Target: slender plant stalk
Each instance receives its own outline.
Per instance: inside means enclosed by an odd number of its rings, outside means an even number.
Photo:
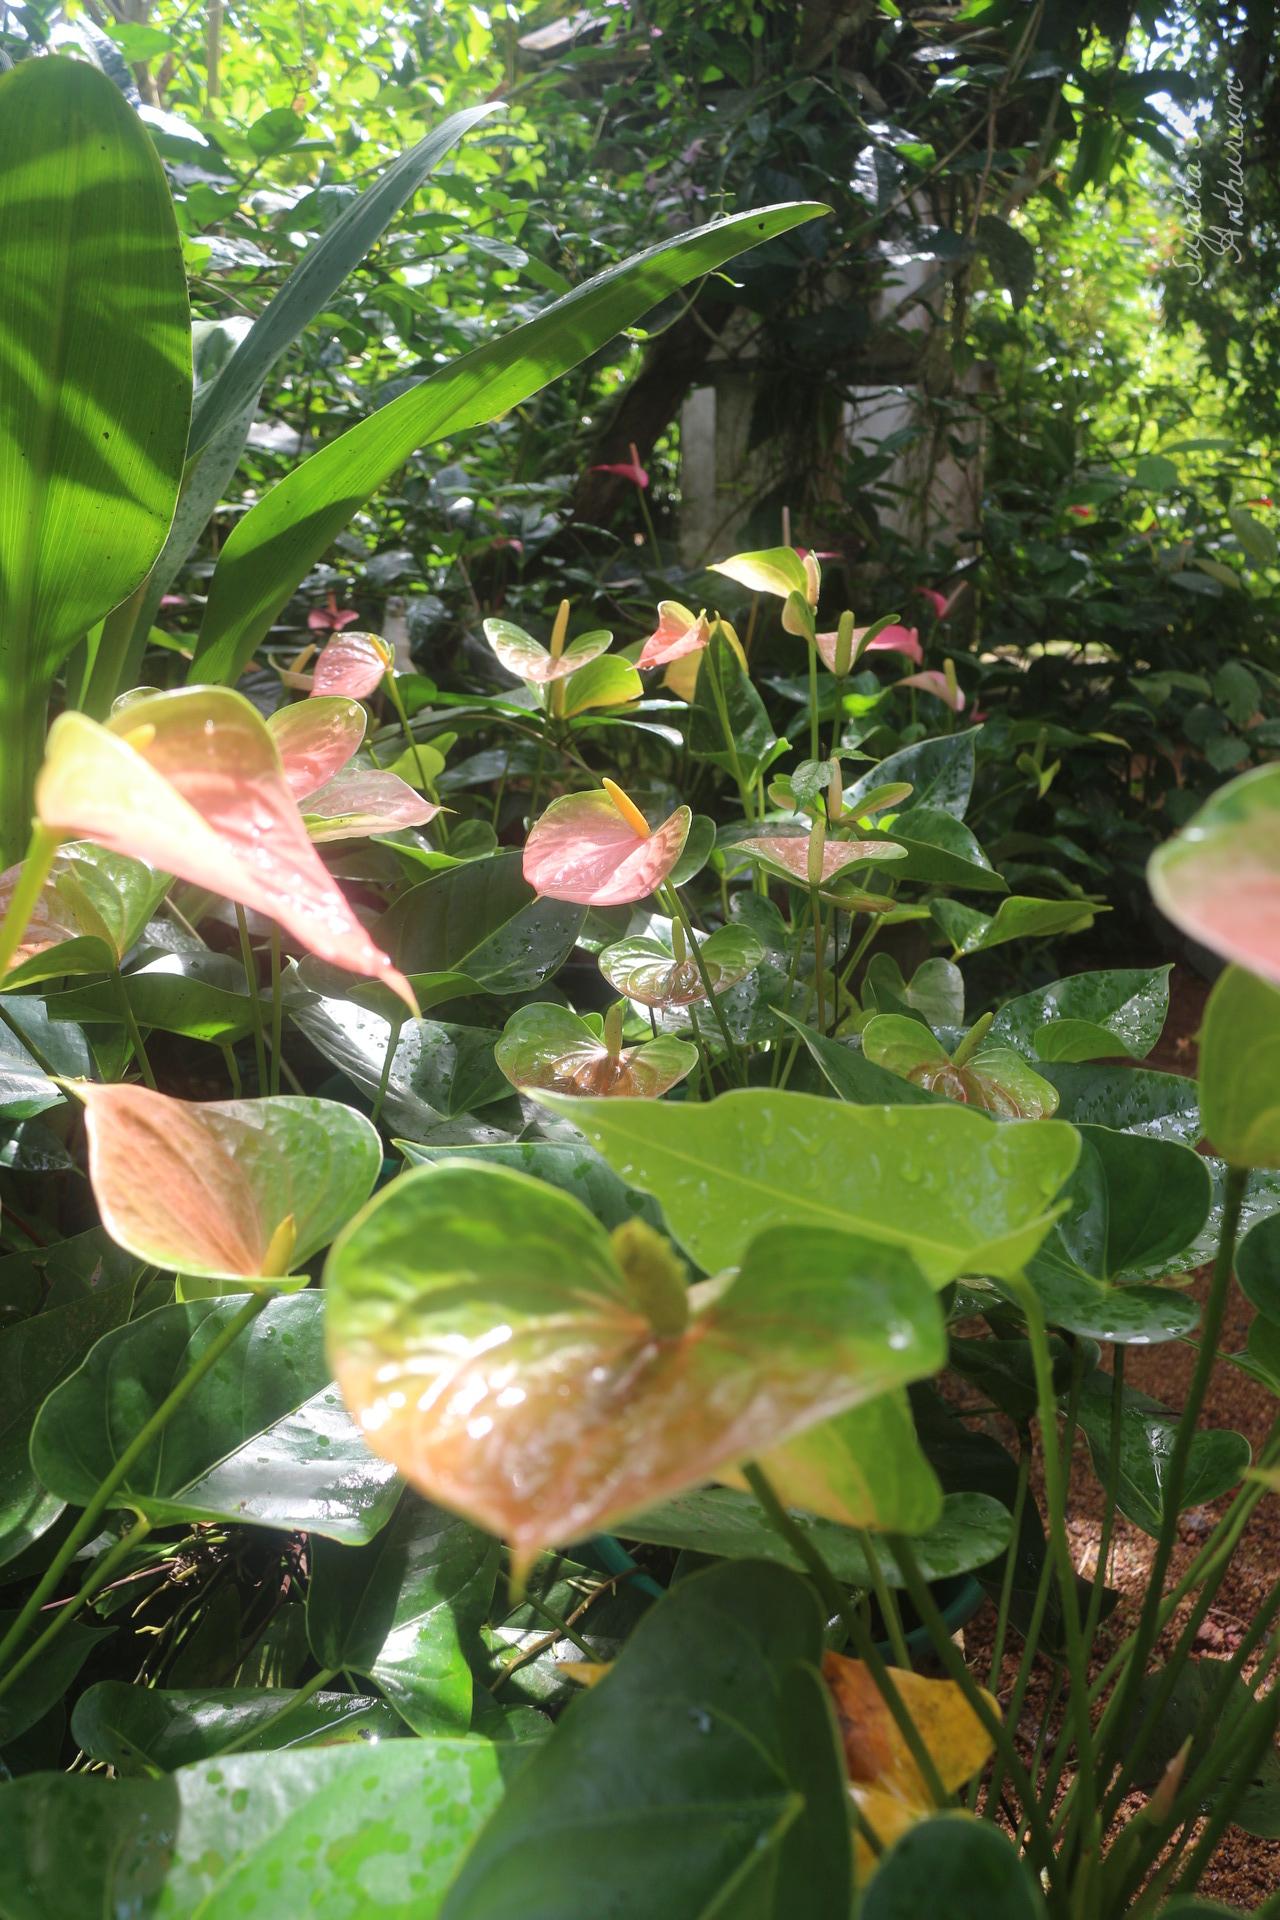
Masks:
[[[8,909],[0,926],[0,981],[10,969],[13,957],[28,926],[62,839],[60,835],[35,822]]]
[[[378,1126],[389,1083],[389,1079],[404,1023],[402,1018],[393,1020],[390,1025],[384,1059],[371,1112],[371,1120],[374,1125]]]
[[[1121,1343],[1113,1348],[1113,1365],[1109,1434],[1109,1450],[1104,1487],[1104,1506],[1095,1576],[1087,1610],[1084,1630],[1086,1643],[1091,1646],[1100,1623],[1117,1506],[1123,1415],[1125,1348]]]
[[[858,1529],[856,1535],[871,1574],[872,1588],[884,1624],[886,1635],[897,1666],[903,1670],[912,1670],[913,1663],[906,1641],[898,1601],[886,1579],[872,1538],[865,1530]]]
[[[265,1037],[259,993],[256,960],[252,947],[244,908],[237,902],[235,909],[242,959],[246,974],[249,992],[259,1093],[268,1086],[268,1078]]]
[[[144,1083],[152,1091],[157,1091],[157,1084],[140,1030],[129,999],[125,982],[118,966],[112,966],[111,973],[114,993],[121,1012],[121,1017]]]
[[[389,667],[383,679],[397,715],[406,745],[414,761],[423,790],[427,797],[438,806],[439,797],[422,756],[422,747],[414,735],[397,682],[394,667]],[[443,814],[439,814],[433,823],[437,829],[442,850],[447,847],[448,835]]]
[[[261,1743],[264,1735],[275,1734],[281,1725],[312,1697],[340,1677],[341,1669],[322,1669],[301,1687],[272,1715],[247,1727],[236,1737],[216,1749],[216,1753],[219,1757],[241,1750],[252,1742]]]
[[[703,989],[725,1044],[731,1072],[741,1084],[746,1085],[746,1071],[736,1044],[728,1027],[726,1018],[714,992],[701,951],[701,947],[690,917],[677,888],[672,884],[658,889],[658,898],[666,904],[671,917],[679,919],[685,933],[690,954],[695,963]]]
[[[819,888],[811,883],[810,890],[811,916],[814,933],[814,963],[817,1021],[817,1029],[820,1034],[826,1031],[824,966],[825,960],[825,933],[821,912]]]
[[[134,1437],[101,1482],[0,1644],[0,1694],[12,1683],[12,1674],[4,1664],[24,1640],[29,1628],[86,1541],[92,1539],[101,1517],[112,1507],[118,1490],[125,1484],[135,1463],[142,1457],[192,1391],[268,1304],[270,1294],[252,1295],[208,1345]]]
[[[810,727],[810,758],[816,762],[820,757],[818,698],[817,652],[816,644],[809,640],[808,647],[809,707]]]
[[[868,1630],[815,1544],[785,1509],[762,1469],[752,1461],[743,1467],[743,1475],[772,1527],[810,1574],[830,1617],[839,1618],[858,1657],[863,1661],[898,1728],[935,1806],[945,1806],[950,1798],[930,1754]]]
[[[281,972],[281,943],[279,927],[273,923],[270,935],[270,972],[272,997],[270,1043],[270,1093],[274,1096],[280,1093],[280,1078],[282,1023]]]
[[[28,1667],[41,1657],[94,1596],[107,1582],[114,1571],[150,1533],[152,1522],[140,1517],[114,1546],[97,1560],[77,1593],[60,1607],[48,1625],[31,1644],[17,1657],[0,1682],[0,1693],[14,1684]]]

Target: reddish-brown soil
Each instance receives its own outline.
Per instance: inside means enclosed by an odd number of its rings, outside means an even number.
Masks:
[[[1197,1637],[1197,1651],[1207,1657],[1228,1658],[1238,1647],[1253,1614],[1280,1572],[1280,1499],[1269,1496],[1260,1503]],[[1254,1910],[1280,1887],[1280,1841],[1261,1840],[1231,1828],[1198,1891],[1238,1909]],[[1135,1624],[1148,1583],[1154,1542],[1140,1530],[1119,1519],[1113,1541],[1107,1578],[1122,1598],[1100,1631],[1095,1651],[1099,1664]],[[1213,1372],[1201,1424],[1243,1432],[1258,1450],[1277,1416],[1273,1396],[1237,1368],[1224,1361]],[[1208,989],[1194,974],[1176,968],[1170,1018],[1160,1044],[1146,1064],[1167,1071],[1194,1073],[1195,1041]],[[1195,1360],[1195,1350],[1179,1341],[1128,1350],[1125,1381],[1169,1406],[1181,1407]],[[1072,1461],[1070,1532],[1077,1571],[1090,1578],[1097,1567],[1103,1496],[1081,1441]],[[1190,1511],[1183,1516],[1172,1578],[1184,1571],[1227,1502]],[[1254,1311],[1237,1289],[1233,1289],[1220,1345],[1224,1353],[1241,1350]],[[993,1610],[987,1606],[965,1633],[966,1651],[982,1675],[988,1670],[993,1630]],[[1046,1674],[1031,1691],[1019,1733],[1028,1755],[1034,1744],[1048,1680]],[[1005,1660],[999,1692],[1007,1701],[1017,1670],[1019,1647]],[[1164,1638],[1171,1645],[1191,1609],[1188,1601]],[[1208,1273],[1198,1275],[1192,1290],[1203,1299]]]

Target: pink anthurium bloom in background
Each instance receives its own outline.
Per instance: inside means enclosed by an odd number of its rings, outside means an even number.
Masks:
[[[589,471],[609,473],[628,480],[641,490],[646,490],[650,485],[650,475],[641,463],[636,444],[632,442],[629,447],[630,460],[623,462],[596,463]]]
[[[362,700],[375,692],[395,664],[391,646],[378,635],[364,632],[337,634],[325,644],[317,659],[310,691],[315,696],[347,696]]]
[[[876,651],[894,652],[905,656],[919,664],[924,659],[917,629],[898,625],[891,625],[884,628],[864,645],[861,637],[868,632],[868,628],[854,629],[852,661],[856,661],[865,653]],[[838,636],[836,632],[816,634],[817,651],[825,664],[832,672],[836,671]]]
[[[776,834],[757,835],[738,841],[729,851],[748,854],[753,860],[799,884],[829,886],[837,875],[856,865],[877,864],[905,857],[906,850],[896,843],[879,841],[839,840],[821,835],[816,845],[813,834]],[[865,908],[860,897],[859,910],[886,911],[894,904],[890,895],[867,895]]]
[[[948,661],[948,672],[928,669],[921,672],[904,676],[896,683],[900,687],[912,687],[936,697],[958,714],[965,709],[966,699],[955,678],[954,669]]]
[[[311,840],[327,841],[428,824],[441,810],[439,805],[426,800],[398,775],[388,770],[352,768],[347,765],[363,741],[368,716],[357,700],[332,696],[319,696],[279,709],[267,722],[293,797],[301,805]]]
[[[275,745],[291,792],[297,801],[316,790],[348,763],[364,740],[368,717],[357,699],[335,696],[320,696],[279,708],[266,722]]]
[[[928,600],[933,608],[937,622],[940,623],[948,619],[967,589],[967,582],[963,581],[947,596],[935,589],[917,586],[914,590],[918,595]]]
[[[638,807],[610,780],[600,789],[569,795],[552,803],[532,828],[524,849],[523,872],[525,880],[540,895],[577,904],[607,906],[628,904],[651,895],[669,876],[682,854],[693,816],[687,805],[678,808],[656,828],[651,828]]]
[[[483,621],[484,635],[496,658],[505,669],[534,687],[553,685],[568,678],[606,652],[613,642],[610,630],[597,629],[581,635],[566,645],[570,606],[566,598],[558,607],[548,645],[544,647],[537,639],[515,624],[500,618],[489,618]]]
[[[641,670],[667,665],[689,655],[702,651],[710,641],[711,628],[704,610],[695,616],[688,608],[672,600],[658,602],[658,625],[646,640],[635,665]]]
[[[337,633],[355,623],[359,617],[358,610],[350,607],[338,608],[336,601],[336,595],[331,591],[327,597],[327,606],[323,609],[314,609],[308,613],[307,624],[309,631]]]
[[[1066,507],[1066,512],[1078,518],[1090,520],[1096,516],[1096,510],[1093,506],[1082,504],[1071,504]]]
[[[304,948],[348,972],[380,978],[418,1013],[410,984],[372,940],[311,844],[267,725],[248,701],[230,689],[197,687],[133,699],[103,727],[77,712],[64,713],[53,723],[35,792],[37,823],[54,836],[91,839],[274,919]]]

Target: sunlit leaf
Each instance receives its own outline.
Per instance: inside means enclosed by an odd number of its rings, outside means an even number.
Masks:
[[[442,811],[439,805],[428,800],[391,770],[344,767],[322,786],[308,793],[301,807],[309,838],[316,844],[426,825]]]
[[[77,1083],[74,1090],[85,1105],[91,1182],[104,1224],[117,1243],[160,1268],[202,1277],[279,1284],[331,1238],[366,1198],[381,1167],[381,1149],[375,1129],[356,1111],[330,1101],[294,1096],[196,1104],[131,1085]]]
[[[524,879],[542,897],[598,907],[627,904],[647,897],[666,880],[680,857],[692,820],[691,809],[682,805],[655,829],[626,817],[605,788],[569,795],[553,803],[536,822],[526,842],[523,859]]]
[[[595,710],[626,706],[642,697],[644,689],[636,669],[620,656],[607,655],[589,662],[575,673],[565,689],[563,714],[570,719]]]
[[[86,841],[66,843],[58,850],[5,982],[9,990],[61,975],[104,971],[117,964],[137,938],[170,884],[168,876],[156,873],[148,866]],[[21,865],[0,874],[0,918],[9,908]]]
[[[533,685],[544,686],[569,677],[607,651],[612,641],[612,634],[606,630],[597,630],[578,636],[557,657],[523,629],[505,620],[490,617],[482,623],[485,637],[499,662],[507,671]]]
[[[1184,932],[1214,952],[1280,986],[1280,765],[1270,764],[1240,775],[1210,797],[1178,835],[1157,850],[1149,863],[1148,878],[1157,906]]]
[[[681,960],[657,938],[637,935],[603,948],[597,958],[602,975],[617,992],[641,1004],[658,1009],[689,1005],[706,997],[697,962],[688,954]],[[726,991],[743,979],[759,964],[765,950],[754,934],[742,927],[727,925],[698,940],[702,962],[714,992]]]
[[[802,558],[792,547],[781,547],[735,555],[724,561],[713,564],[709,570],[723,575],[755,593],[765,593],[786,599],[793,591],[807,597],[809,581]]]
[[[347,630],[334,635],[322,648],[316,660],[311,689],[311,697],[344,696],[358,700],[368,698],[380,687],[387,673],[394,670],[394,655],[391,646],[377,634]]]
[[[728,851],[746,854],[771,872],[805,887],[810,886],[811,835],[778,833],[752,836],[736,841]],[[891,841],[843,840],[828,837],[822,846],[820,857],[820,884],[827,888],[841,875],[858,866],[875,866],[904,858],[905,850]],[[887,911],[893,904],[891,897],[858,894],[858,908],[867,911]]]
[[[981,1047],[967,1058],[956,1061],[923,1023],[902,1014],[878,1014],[862,1029],[862,1050],[869,1061],[928,1091],[940,1093],[950,1100],[977,1107],[1002,1119],[1039,1119],[1051,1116],[1058,1106],[1058,1090],[1032,1070],[1022,1055],[1010,1047]]]
[[[192,688],[175,693],[139,697],[117,712],[105,728],[76,713],[65,713],[54,723],[36,790],[37,813],[45,827],[72,837],[82,835],[271,916],[313,953],[352,972],[379,976],[414,1007],[409,985],[374,944],[311,845],[267,727],[247,700],[227,688]]]
[[[402,1730],[398,1716],[382,1702],[361,1694],[323,1690],[299,1701],[297,1694],[273,1687],[248,1687],[195,1690],[160,1688],[107,1679],[88,1688],[77,1700],[72,1718],[74,1739],[89,1757],[110,1766],[119,1778],[142,1777],[206,1760],[233,1742],[250,1752],[387,1739]]]
[[[363,1212],[335,1245],[326,1266],[330,1353],[344,1395],[372,1445],[428,1497],[506,1538],[521,1568],[538,1550],[609,1526],[614,1519],[683,1490],[811,1425],[938,1367],[943,1328],[928,1285],[909,1257],[854,1235],[797,1229],[765,1235],[748,1249],[735,1277],[687,1293],[648,1228],[621,1229],[612,1241],[585,1211],[564,1195],[508,1170],[448,1164],[404,1174]]]
[[[1158,1039],[1168,1011],[1170,965],[1155,969],[1131,969],[1084,973],[1053,982],[1008,1002],[997,1012],[991,1031],[993,1040],[1006,1040],[1032,1058],[1048,1062],[1072,1062],[1123,1055],[1135,1060],[1146,1057]]]
[[[538,1088],[573,1095],[657,1098],[686,1077],[697,1063],[697,1049],[666,1034],[636,1046],[611,1050],[590,1025],[571,1010],[546,1003],[522,1008],[510,1018],[495,1049],[496,1062],[507,1079],[520,1090]]]
[[[357,700],[342,696],[315,698],[284,705],[269,717],[266,724],[277,750],[291,794],[298,802],[322,787],[352,758],[364,740],[368,714]]]

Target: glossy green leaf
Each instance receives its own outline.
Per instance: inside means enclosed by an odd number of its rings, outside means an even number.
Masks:
[[[426,1131],[446,1119],[490,1106],[511,1092],[494,1059],[495,1032],[428,1020],[392,1023],[346,998],[323,998],[290,1003],[292,1022],[332,1064],[336,1066],[372,1101],[382,1083],[388,1045],[395,1046],[382,1100],[381,1117],[386,1124],[407,1131]]]
[[[132,1278],[92,1288],[66,1304],[50,1307],[19,1324],[0,1328],[0,1377],[11,1383],[0,1408],[0,1565],[9,1562],[45,1532],[62,1510],[63,1502],[45,1488],[32,1468],[28,1443],[33,1419],[46,1396],[78,1366],[98,1338],[129,1318],[137,1282]]]
[[[761,1920],[791,1920],[801,1884],[806,1920],[848,1920],[852,1895],[844,1764],[819,1669],[822,1621],[812,1590],[791,1571],[764,1562],[738,1561],[688,1578],[645,1616],[606,1677],[570,1705],[535,1764],[518,1777],[470,1850],[442,1908],[441,1920],[493,1920],[500,1914],[547,1920],[597,1911],[606,1888],[611,1920],[649,1920],[659,1910],[676,1920],[703,1920],[733,1912]],[[620,1765],[619,1729],[627,1728],[626,1763]]]
[[[1183,931],[1225,959],[1280,985],[1280,765],[1272,763],[1238,776],[1211,796],[1178,835],[1157,850],[1148,864],[1148,880],[1158,908]]]
[[[1125,1386],[1122,1399],[1120,1454],[1117,1477],[1117,1505],[1123,1514],[1149,1535],[1158,1536],[1161,1528],[1168,1469],[1178,1423],[1178,1415],[1142,1393]],[[1251,1447],[1243,1434],[1221,1430],[1198,1430],[1193,1437],[1180,1506],[1181,1511],[1213,1501],[1237,1485],[1251,1461]],[[1083,1380],[1077,1413],[1100,1481],[1109,1484],[1113,1385],[1110,1375],[1097,1369]]]
[[[1237,1245],[1235,1260],[1236,1276],[1243,1291],[1259,1312],[1272,1321],[1280,1322],[1280,1214],[1274,1214],[1257,1223]]]
[[[767,593],[785,600],[793,593],[807,596],[809,581],[802,557],[793,547],[782,547],[741,553],[711,565],[709,571],[720,574],[747,588],[753,593]]]
[[[893,867],[894,879],[949,886],[974,891],[1008,893],[1008,885],[993,867],[975,837],[954,814],[942,808],[916,805],[893,816],[883,834],[875,828],[858,829],[869,840],[897,844],[905,849],[905,857]]]
[[[1046,900],[1014,895],[1002,900],[994,916],[988,916],[946,897],[930,902],[931,915],[947,939],[951,941],[956,957],[987,950],[1014,940],[1039,939],[1087,929],[1101,908],[1075,900]]]
[[[0,1858],[0,1909],[14,1920],[47,1920],[50,1913],[144,1914],[156,1920],[266,1920],[288,1912],[326,1920],[432,1920],[465,1847],[501,1796],[503,1775],[518,1771],[526,1753],[484,1740],[437,1739],[347,1743],[313,1750],[226,1755],[151,1781],[110,1781],[99,1775],[36,1774],[0,1787],[0,1817],[15,1838]]]
[[[114,967],[138,937],[169,886],[169,878],[136,861],[85,841],[74,841],[59,848],[35,910],[17,949],[17,963],[4,978],[8,990],[71,974],[102,972]],[[19,865],[0,876],[0,912],[8,908],[20,869]]]
[[[360,1113],[334,1102],[297,1095],[203,1103],[176,1100],[143,1087],[121,1083],[77,1087],[85,1108],[91,1181],[103,1223],[116,1243],[161,1269],[206,1279],[236,1281],[242,1289],[281,1284],[292,1274],[298,1287],[306,1283],[296,1270],[335,1235],[368,1196],[381,1167],[381,1150],[376,1131]]]
[[[372,1679],[416,1734],[467,1732],[472,1720],[472,1672],[466,1656],[490,1605],[498,1572],[499,1550],[495,1540],[406,1491],[387,1527],[367,1546],[354,1549],[321,1540],[313,1544],[306,1607],[308,1641],[319,1665]]]
[[[958,1064],[925,1025],[905,1015],[877,1013],[861,1031],[863,1053],[871,1063],[919,1087],[1002,1118],[1038,1119],[1052,1116],[1058,1104],[1057,1090],[1033,1071],[1013,1048],[981,1046]]]
[[[217,1044],[234,1044],[254,1030],[254,1013],[242,965],[226,954],[168,954],[122,976],[124,994],[139,1028],[167,1031]],[[51,1019],[90,1025],[118,1025],[122,1017],[120,990],[113,981],[94,983],[50,996],[46,1004]]]
[[[941,1894],[946,1920],[1046,1920],[1047,1909],[1032,1872],[1005,1834],[993,1824],[962,1813],[941,1813],[920,1821],[904,1834],[877,1864],[860,1904],[860,1920],[919,1920],[922,1914],[938,1908]]]
[[[777,739],[762,701],[726,635],[717,626],[703,652],[689,718],[688,746],[691,756],[719,767],[741,784],[753,781],[774,759]]]
[[[583,665],[566,684],[564,698],[564,716],[570,719],[593,710],[619,707],[640,699],[644,690],[639,674],[629,662],[617,656],[602,656]]]
[[[71,1724],[72,1736],[89,1757],[112,1767],[119,1777],[143,1777],[157,1770],[163,1773],[210,1758],[234,1741],[246,1752],[275,1751],[321,1744],[387,1739],[403,1729],[395,1713],[381,1702],[360,1694],[322,1691],[295,1705],[296,1695],[284,1689],[243,1687],[197,1691],[132,1685],[118,1680],[105,1680],[87,1689],[75,1704]]]
[[[966,812],[973,787],[978,729],[969,728],[960,733],[916,743],[893,754],[871,768],[844,790],[844,805],[857,813],[861,799],[887,783],[910,783],[912,809],[940,810],[960,820]]]
[[[462,1159],[481,1166],[494,1165],[523,1172],[578,1199],[608,1232],[637,1216],[656,1228],[662,1227],[660,1211],[650,1197],[621,1180],[611,1167],[584,1142],[531,1140],[471,1146],[433,1146],[397,1139],[394,1143],[409,1165],[434,1165],[445,1159]]]
[[[701,974],[691,954],[677,962],[670,944],[651,936],[633,936],[602,949],[597,959],[602,974],[616,992],[645,1006],[661,1009],[681,1007],[705,1000]],[[714,991],[725,991],[746,977],[763,958],[764,948],[756,937],[746,929],[732,924],[721,927],[698,941],[702,962]]]
[[[424,1494],[508,1540],[518,1569],[543,1548],[596,1531],[657,1498],[676,1493],[823,1420],[937,1368],[943,1352],[940,1319],[924,1278],[902,1251],[847,1233],[793,1229],[753,1241],[734,1277],[688,1293],[680,1263],[648,1229],[623,1229],[611,1240],[585,1210],[557,1191],[504,1169],[448,1163],[404,1174],[368,1206],[336,1244],[325,1267],[330,1352],[343,1392],[369,1440]]]
[[[841,1040],[831,1039],[788,1015],[780,1014],[780,1018],[799,1033],[824,1078],[841,1100],[863,1106],[893,1104],[912,1105],[937,1105],[944,1101],[945,1095],[931,1092],[871,1062],[863,1052],[860,1039]]]
[[[953,962],[937,957],[922,962],[907,983],[892,955],[882,952],[871,954],[863,979],[863,1000],[868,1009],[883,1013],[914,1013],[931,1027],[961,1027],[964,1023],[965,992],[962,973]]]
[[[1137,1135],[1174,1140],[1193,1146],[1201,1136],[1198,1091],[1195,1080],[1178,1074],[1139,1069],[1085,1065],[1046,1065],[1045,1076],[1058,1088],[1060,1099],[1058,1118],[1078,1124],[1094,1124]]]
[[[445,436],[452,437],[506,413],[585,358],[668,296],[751,247],[814,217],[824,209],[801,203],[731,216],[658,245],[589,281],[541,311],[535,318],[438,370],[364,419],[304,461],[240,521],[220,554],[193,668],[194,679],[234,680],[295,587],[365,500],[415,452]]]
[[[494,1052],[497,1065],[513,1086],[521,1090],[544,1089],[571,1095],[658,1098],[687,1076],[698,1063],[697,1047],[666,1035],[613,1052],[586,1021],[566,1007],[536,1003],[518,1010],[509,1020]]]
[[[181,1520],[218,1520],[296,1530],[355,1544],[372,1538],[388,1518],[399,1492],[392,1471],[372,1456],[346,1414],[323,1357],[323,1296],[311,1291],[274,1298],[179,1407],[155,1443],[136,1461],[120,1492],[118,1501],[162,1525]],[[83,1506],[132,1439],[200,1353],[245,1304],[243,1295],[164,1307],[101,1338],[79,1369],[44,1401],[31,1436],[31,1466],[51,1493]]]
[[[534,990],[559,969],[572,951],[586,914],[583,906],[537,896],[522,876],[520,852],[506,852],[440,873],[404,894],[381,920],[378,931],[407,973],[461,972],[491,993],[519,993]]]
[[[32,1726],[66,1695],[75,1677],[97,1643],[113,1634],[113,1627],[91,1626],[81,1621],[73,1621],[0,1696],[0,1749],[8,1744]],[[0,1633],[7,1634],[17,1619],[16,1611],[0,1612]]]
[[[1159,968],[1084,973],[1061,980],[1007,1002],[997,1014],[990,1033],[993,1039],[1006,1041],[1031,1058],[1047,1062],[1077,1062],[1124,1055],[1132,1059],[1146,1058],[1160,1036],[1168,1011],[1170,965]]]
[[[918,1444],[906,1392],[894,1391],[819,1424],[760,1455],[759,1461],[776,1492],[785,1502],[844,1525],[919,1536],[940,1520],[943,1491]],[[722,1477],[726,1485],[745,1488],[747,1484],[734,1469],[727,1469]]]
[[[1144,1748],[1135,1776],[1135,1785],[1155,1789],[1168,1767],[1187,1745],[1183,1779],[1188,1780],[1222,1742],[1225,1750],[1223,1765],[1217,1767],[1200,1807],[1205,1813],[1219,1805],[1244,1728],[1237,1719],[1230,1735],[1223,1741],[1224,1716],[1247,1712],[1253,1692],[1239,1675],[1229,1678],[1229,1661],[1195,1657],[1185,1663]],[[1231,1805],[1231,1824],[1251,1835],[1271,1839],[1280,1838],[1280,1747],[1274,1741],[1260,1759],[1241,1796]],[[1155,1690],[1163,1678],[1163,1669],[1157,1668],[1144,1677],[1137,1702],[1136,1722],[1140,1727],[1148,1720]]]
[[[965,1271],[997,1275],[1019,1269],[1049,1228],[1055,1197],[1075,1164],[1079,1144],[1073,1130],[1056,1122],[994,1124],[985,1116],[939,1102],[923,1108],[853,1106],[799,1093],[751,1089],[729,1093],[704,1104],[564,1100],[563,1096],[540,1094],[540,1101],[572,1120],[618,1172],[657,1197],[673,1234],[705,1272],[736,1263],[751,1239],[771,1226],[814,1226],[865,1235],[907,1248],[933,1283],[941,1287]]]
[[[1250,1168],[1280,1168],[1280,989],[1233,965],[1221,975],[1210,996],[1200,1036],[1199,1089],[1203,1128],[1215,1152],[1232,1165]]]
[[[0,80],[0,281],[10,291],[0,332],[0,413],[7,423],[0,455],[0,709],[5,717],[6,743],[0,786],[0,865],[20,856],[30,829],[30,794],[43,743],[44,711],[53,674],[73,643],[140,584],[164,542],[183,470],[191,390],[189,315],[179,238],[164,173],[148,132],[115,85],[87,62],[52,58],[22,61]]]

